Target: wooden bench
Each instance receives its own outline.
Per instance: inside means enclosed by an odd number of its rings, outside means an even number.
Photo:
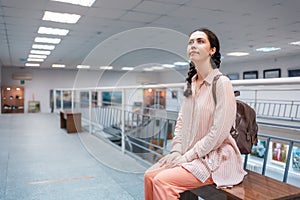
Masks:
[[[74,112],[70,110],[61,110],[60,113],[60,127],[62,128],[66,128],[68,134],[69,133],[76,133],[81,132],[81,113],[77,112]]]
[[[180,200],[197,200],[199,196],[206,200],[211,200],[215,199],[220,200],[226,199],[237,200],[266,200],[270,199],[285,200],[300,200],[300,188],[277,180],[251,171],[246,171],[249,173],[244,178],[243,182],[231,188],[225,189],[216,189],[215,185],[209,185],[194,189],[195,190],[186,191],[181,194]]]

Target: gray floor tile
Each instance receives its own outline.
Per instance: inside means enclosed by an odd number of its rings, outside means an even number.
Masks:
[[[61,200],[68,199],[82,200],[105,199],[112,200],[116,199],[129,200],[143,199],[143,172],[145,169],[129,156],[121,153],[115,147],[108,145],[99,140],[95,140],[88,135],[84,136],[84,142],[80,134],[67,134],[65,130],[59,128],[59,116],[55,114],[36,114],[16,114],[0,115],[0,168],[1,172],[0,179],[0,199],[3,200]],[[126,166],[123,171],[120,166]],[[140,173],[130,173],[138,171]]]

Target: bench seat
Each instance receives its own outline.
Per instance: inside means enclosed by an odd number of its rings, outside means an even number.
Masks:
[[[241,200],[266,200],[270,199],[291,200],[300,200],[300,188],[277,180],[251,171],[247,171],[248,173],[245,177],[242,183],[237,185],[232,188],[222,189],[216,189],[215,185],[211,185],[205,186],[189,191],[184,192],[181,196],[180,200],[188,200],[197,199],[199,196],[207,200],[212,199],[216,199],[220,200],[224,199]]]

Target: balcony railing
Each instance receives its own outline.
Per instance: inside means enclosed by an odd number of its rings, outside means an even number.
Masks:
[[[172,84],[168,85],[158,85],[131,87],[106,88],[56,89],[60,91],[70,90],[72,98],[71,109],[74,109],[82,113],[83,128],[88,132],[109,141],[123,152],[129,152],[137,159],[146,163],[150,164],[155,162],[170,150],[170,145],[175,127],[179,105],[176,110],[172,105],[172,110],[168,110],[168,105],[163,109],[156,109],[160,106],[147,107],[143,107],[143,104],[137,108],[133,106],[135,101],[141,101],[140,97],[136,100],[132,91],[139,89],[156,88],[167,88],[167,91],[179,90],[177,104],[180,105],[181,103],[184,84]],[[278,127],[280,119],[286,122],[279,124],[287,130],[292,129],[295,137],[291,138],[284,137],[285,133],[283,131],[280,137],[259,132],[260,141],[258,146],[254,147],[252,154],[244,157],[244,162],[245,168],[273,177],[279,180],[300,186],[300,139],[300,126],[298,122],[300,119],[300,110],[299,106],[300,102],[300,78],[294,79],[283,79],[278,82],[275,79],[271,80],[262,80],[232,81],[235,89],[241,91],[240,99],[246,102],[256,110],[257,114],[257,118],[269,119],[268,123],[257,121],[263,125]],[[92,97],[95,92],[100,93],[109,90],[114,92],[118,91],[122,93],[122,102],[106,102],[102,100],[93,100]],[[83,92],[88,95],[86,100],[82,101],[81,97]],[[292,88],[282,88],[282,85],[295,86]],[[62,99],[60,105],[64,105]]]

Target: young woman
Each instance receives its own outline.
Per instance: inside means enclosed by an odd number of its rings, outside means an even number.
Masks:
[[[241,182],[246,174],[243,169],[243,165],[239,150],[234,139],[230,136],[230,130],[235,121],[236,103],[233,88],[229,79],[225,76],[221,76],[217,82],[216,91],[217,104],[215,105],[212,93],[212,83],[215,76],[221,73],[218,68],[220,67],[221,59],[219,40],[216,35],[208,29],[198,29],[190,33],[187,50],[187,55],[191,62],[187,79],[187,86],[184,93],[185,97],[179,113],[172,143],[172,148],[169,154],[164,157],[146,171],[144,177],[145,200],[174,200],[179,198],[182,192],[208,184],[214,183],[219,187],[233,186]]]

